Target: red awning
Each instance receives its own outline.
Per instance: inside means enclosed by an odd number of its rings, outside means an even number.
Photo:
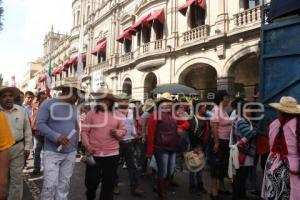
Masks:
[[[163,8],[161,9],[155,10],[147,20],[149,22],[154,20],[158,20],[162,25],[164,23],[165,19],[164,9]]]
[[[135,23],[131,26],[133,29],[137,29],[142,25],[148,27],[149,27],[149,24],[147,20],[148,20],[148,19],[151,15],[151,13],[150,13],[146,15],[141,18],[140,19],[140,20]]]
[[[68,65],[71,65],[76,64],[78,59],[77,56],[75,56],[71,58],[70,59],[68,63]]]
[[[97,55],[97,53],[102,52],[106,52],[107,42],[106,38],[105,40],[102,41],[98,43],[96,47],[92,50],[92,54],[95,55]]]
[[[132,40],[132,36],[131,32],[134,32],[135,35],[136,30],[131,27],[127,29],[117,38],[117,40],[118,42],[123,43],[125,39],[130,40]]]
[[[45,74],[41,75],[40,75],[38,79],[38,83],[39,81],[40,83],[45,81],[46,79],[47,81],[47,75]]]
[[[179,7],[178,10],[179,12],[185,16],[188,8],[189,7],[194,3],[200,7],[203,8],[207,7],[206,6],[206,1],[204,0],[187,0],[187,2]]]
[[[62,66],[58,68],[60,69],[57,70],[57,74],[59,74],[63,72],[64,71],[66,70],[64,70],[65,68],[66,67]]]
[[[56,76],[60,67],[56,67],[56,69],[55,67],[51,74],[52,76]]]
[[[63,64],[62,66],[62,70],[65,71],[67,71],[69,67],[70,64],[69,63],[70,60],[66,60]]]

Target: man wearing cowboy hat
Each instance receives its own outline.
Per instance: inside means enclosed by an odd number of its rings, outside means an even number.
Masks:
[[[57,98],[49,99],[43,102],[38,111],[36,120],[37,128],[44,137],[44,180],[41,198],[44,200],[52,199],[67,200],[69,189],[70,179],[73,173],[75,163],[78,141],[78,136],[79,130],[77,109],[75,105],[79,98],[79,93],[82,91],[79,82],[75,79],[64,79],[64,83],[53,89],[57,90],[61,90],[61,95]]]
[[[23,196],[23,178],[22,172],[24,164],[24,160],[29,156],[32,145],[32,134],[28,116],[23,107],[14,104],[14,98],[18,96],[20,92],[16,87],[10,87],[0,86],[0,111],[4,112],[6,115],[13,133],[14,138],[16,142],[9,150],[10,163],[9,166],[9,189],[8,200],[22,200]]]

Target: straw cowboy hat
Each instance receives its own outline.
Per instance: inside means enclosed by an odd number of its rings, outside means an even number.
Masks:
[[[166,92],[161,95],[160,96],[158,100],[159,102],[164,101],[174,101],[172,96],[171,93],[167,92]]]
[[[279,103],[274,103],[268,104],[275,109],[285,113],[292,114],[300,114],[300,105],[298,105],[297,100],[295,98],[287,96],[282,96]]]
[[[115,102],[118,101],[119,101],[119,97],[113,94],[112,90],[111,90],[107,88],[99,88],[96,92],[92,92],[91,95],[95,97],[97,99],[107,99]]]
[[[193,150],[195,151],[190,151],[185,154],[184,157],[185,162],[187,169],[191,172],[198,172],[204,168],[206,163],[205,160],[205,156],[203,152],[198,150]]]
[[[13,96],[15,97],[19,96],[21,92],[18,88],[14,87],[2,86],[4,85],[0,86],[0,95],[3,95],[1,94],[8,91],[12,92]]]
[[[145,102],[145,103],[142,109],[144,112],[148,112],[149,111],[154,107],[155,107],[156,104],[155,103],[153,99],[147,99]]]
[[[63,80],[62,81],[60,85],[53,88],[55,90],[62,90],[64,88],[73,88],[77,89],[77,90],[82,92],[85,93],[85,92],[81,86],[80,80],[79,82],[76,78],[68,77],[70,78],[66,78]]]

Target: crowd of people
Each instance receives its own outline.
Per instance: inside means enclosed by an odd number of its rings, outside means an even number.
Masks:
[[[225,195],[231,195],[233,200],[246,200],[248,191],[266,200],[300,200],[300,106],[293,97],[282,97],[279,103],[273,103],[268,105],[279,112],[277,116],[268,128],[259,128],[257,106],[240,96],[232,100],[226,91],[217,91],[213,104],[196,99],[189,100],[166,92],[153,99],[147,99],[143,104],[138,100],[133,99],[126,93],[115,95],[110,89],[102,88],[90,94],[93,101],[84,101],[84,91],[77,80],[69,80],[54,89],[60,92],[58,96],[53,98],[47,97],[44,92],[33,93],[29,91],[23,95],[17,88],[1,86],[0,93],[0,200],[23,200],[23,170],[32,151],[34,162],[33,176],[43,173],[43,186],[40,199],[47,200],[68,200],[70,181],[78,154],[86,165],[85,178],[86,200],[95,200],[98,187],[101,182],[100,200],[113,200],[115,195],[120,195],[118,169],[121,165],[127,168],[131,195],[143,198],[146,194],[139,180],[141,175],[147,174],[150,170],[155,183],[153,189],[161,200],[168,200],[169,185],[176,185],[176,172],[185,168],[189,173],[189,192],[196,194],[208,193],[212,199],[221,199]],[[258,160],[264,174],[262,185],[257,186],[256,175]],[[203,179],[203,170],[209,171],[211,180]],[[225,180],[231,180],[231,188],[225,186]]]

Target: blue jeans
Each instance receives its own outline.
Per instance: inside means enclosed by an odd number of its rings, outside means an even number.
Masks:
[[[39,169],[40,169],[41,165],[41,153],[43,148],[44,142],[44,137],[40,135],[34,135],[34,168]]]
[[[163,179],[167,178],[172,177],[175,171],[176,163],[176,153],[174,152],[161,149],[156,149],[154,155],[157,163],[158,169],[158,170],[157,174],[159,178],[163,178]]]

